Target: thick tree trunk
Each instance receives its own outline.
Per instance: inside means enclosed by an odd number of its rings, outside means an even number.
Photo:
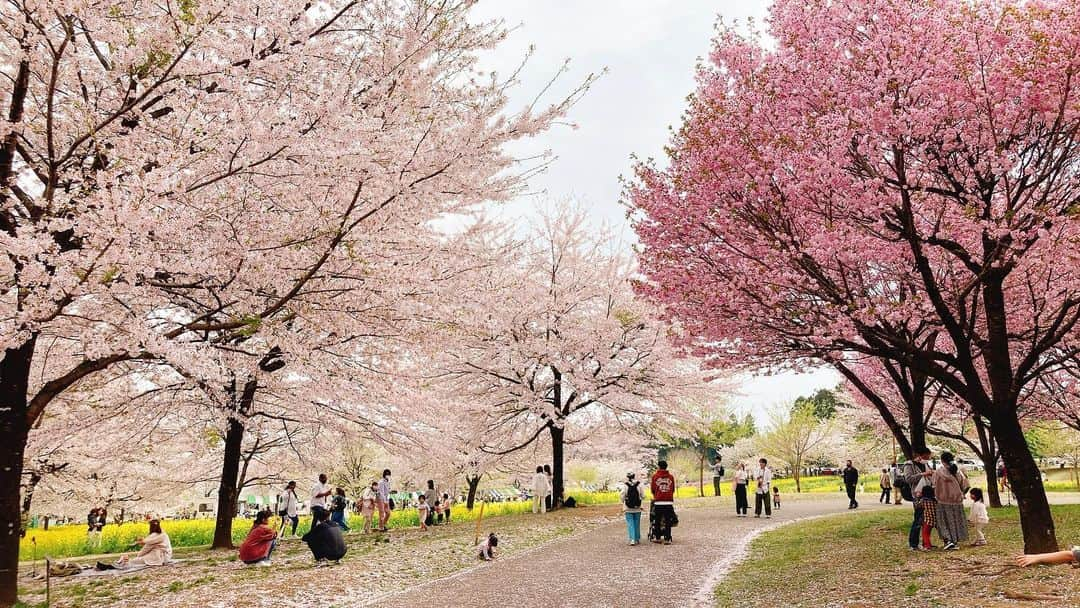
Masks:
[[[29,426],[27,415],[27,393],[31,364],[37,336],[33,336],[17,348],[6,349],[0,365],[0,433],[5,445],[0,450],[0,608],[10,608],[16,604],[19,543],[22,527],[20,503],[20,488],[25,450],[28,438]]]
[[[212,548],[233,548],[232,537],[232,524],[237,512],[237,482],[241,457],[244,432],[244,424],[234,418],[229,418],[225,441],[220,483],[219,484],[216,520]]]
[[[1024,553],[1039,553],[1054,552],[1058,550],[1054,523],[1039,470],[1027,444],[1014,409],[991,419],[995,438],[1008,471],[1009,484],[1017,498],[1024,541]]]
[[[471,511],[474,507],[479,483],[481,479],[481,475],[477,475],[473,476],[466,476],[467,489],[466,506],[467,510]]]
[[[552,445],[552,472],[553,476],[552,489],[552,508],[557,509],[562,504],[564,496],[564,429],[551,425],[549,429]]]

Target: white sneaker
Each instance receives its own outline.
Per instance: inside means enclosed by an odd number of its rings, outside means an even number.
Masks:
[[[320,559],[315,563],[315,567],[324,567],[329,565],[329,564],[328,560],[324,559]]]
[[[255,565],[262,567],[268,567],[272,565],[271,561],[268,559],[256,563],[258,564]]]

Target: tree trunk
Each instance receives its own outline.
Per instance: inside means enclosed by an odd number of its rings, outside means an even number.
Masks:
[[[23,492],[21,513],[22,515],[22,521],[29,521],[30,517],[30,511],[35,490],[41,479],[41,474],[37,471],[31,471],[28,481]],[[20,530],[20,537],[24,537],[26,532],[25,526]],[[45,524],[45,529],[48,529],[46,517]]]
[[[699,462],[699,497],[704,497],[704,471],[707,452],[701,454]]]
[[[230,418],[225,439],[224,452],[218,495],[216,520],[212,548],[233,548],[232,537],[232,523],[237,511],[237,481],[241,457],[244,430],[244,425],[235,418]]]
[[[552,473],[553,477],[552,486],[552,509],[557,509],[563,503],[564,483],[564,429],[551,425],[549,429],[552,445]]]
[[[1058,550],[1054,523],[1039,470],[1027,444],[1015,410],[1011,409],[991,419],[995,437],[1002,457],[1007,468],[1009,484],[1017,498],[1024,541],[1024,552],[1028,554],[1054,552]]]
[[[474,506],[478,488],[478,485],[481,479],[480,475],[471,476],[467,475],[466,478],[467,487],[468,487],[466,502],[466,507],[470,512]]]
[[[996,456],[994,459],[982,459],[987,481],[987,486],[986,493],[989,506],[993,508],[1000,508],[1002,505],[998,485],[999,481],[996,472]]]
[[[31,364],[37,337],[33,335],[18,347],[6,349],[0,365],[0,434],[6,446],[0,450],[0,608],[10,608],[17,603],[17,581],[20,534],[22,527],[20,503],[20,488],[25,450],[28,438],[29,426],[27,415],[27,393]]]
[[[982,461],[987,480],[987,498],[991,507],[998,508],[1002,507],[998,486],[996,470],[997,452],[998,452],[995,437],[980,415],[974,415],[973,420],[979,440],[979,449],[976,453]]]

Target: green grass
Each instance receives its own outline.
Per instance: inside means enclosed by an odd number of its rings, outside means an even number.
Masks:
[[[911,519],[911,508],[905,507],[794,523],[761,535],[751,545],[748,559],[733,569],[715,591],[717,607],[762,608],[780,606],[821,606],[823,598],[829,598],[830,605],[871,606],[947,606],[951,608],[991,606],[1009,593],[1046,594],[1052,598],[1034,606],[1074,606],[1080,603],[1080,581],[1072,568],[1017,569],[1011,566],[1013,555],[1022,552],[1023,544],[1016,507],[991,509],[991,523],[987,530],[989,546],[950,552],[911,553],[907,549],[907,533]],[[1056,529],[1063,547],[1080,542],[1080,505],[1053,506]],[[774,581],[782,575],[784,585],[770,585],[768,594],[758,593],[760,580]]]

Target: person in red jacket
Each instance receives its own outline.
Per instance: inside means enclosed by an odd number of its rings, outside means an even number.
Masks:
[[[260,511],[251,530],[241,545],[239,551],[239,559],[247,564],[256,564],[262,566],[271,566],[270,557],[277,541],[277,533],[268,524],[270,511]]]
[[[652,476],[650,486],[653,498],[651,505],[652,542],[668,545],[672,542],[671,530],[672,524],[675,520],[675,512],[673,503],[676,486],[675,478],[667,469],[668,465],[666,461],[660,460],[658,464],[658,469]]]

